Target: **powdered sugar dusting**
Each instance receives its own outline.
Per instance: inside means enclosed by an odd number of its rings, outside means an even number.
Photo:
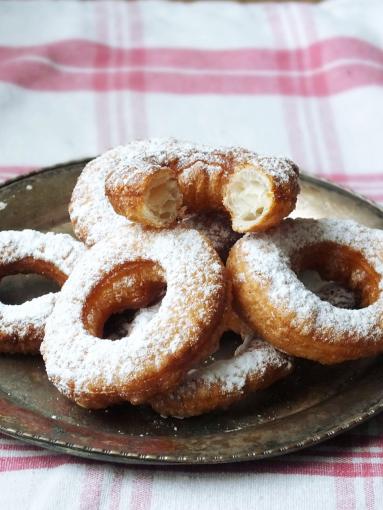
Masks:
[[[290,161],[285,159],[260,156],[245,149],[236,147],[232,148],[214,148],[168,138],[132,142],[125,146],[119,146],[109,151],[87,164],[79,178],[73,193],[69,210],[71,218],[76,235],[90,246],[121,226],[126,226],[132,223],[128,220],[115,212],[105,193],[105,182],[107,177],[116,184],[123,185],[127,180],[131,183],[140,180],[145,174],[160,166],[171,166],[179,176],[179,180],[185,187],[190,186],[194,179],[197,168],[202,168],[210,175],[220,173],[226,177],[232,170],[234,164],[261,166],[264,173],[276,181],[286,183],[297,178],[297,169]]]
[[[267,287],[270,301],[294,314],[296,318],[293,325],[305,324],[303,333],[307,334],[318,329],[326,331],[327,341],[332,341],[332,331],[355,334],[355,338],[365,337],[371,341],[377,341],[382,338],[383,282],[383,259],[382,255],[383,239],[383,232],[367,228],[349,220],[324,219],[320,220],[306,219],[296,219],[294,220],[285,220],[283,224],[266,234],[245,236],[241,241],[247,269],[258,283]],[[297,277],[290,267],[289,261],[292,254],[307,246],[324,241],[334,242],[360,251],[367,261],[381,277],[379,284],[380,296],[372,305],[358,310],[342,309],[322,300],[315,294],[307,289]],[[242,275],[236,275],[235,279],[240,279]]]
[[[140,309],[136,314],[131,322],[127,321],[120,324],[118,328],[114,331],[112,333],[108,338],[112,340],[116,340],[120,338],[129,336],[133,337],[136,336],[140,337],[143,333],[146,326],[154,317],[158,312],[160,308],[161,302],[146,308]]]
[[[271,367],[281,367],[287,364],[287,357],[265,342],[254,337],[247,342],[247,346],[238,354],[227,360],[223,360],[217,361],[206,367],[191,371],[186,380],[180,388],[180,394],[201,385],[208,387],[214,385],[219,386],[223,394],[243,390],[251,377],[255,374],[261,378],[264,373]],[[175,399],[179,398],[177,389],[173,394]],[[194,398],[198,399],[198,395]]]
[[[63,288],[54,310],[46,325],[46,333],[42,348],[48,375],[63,392],[67,391],[68,385],[73,385],[75,392],[87,392],[96,381],[107,392],[121,392],[121,384],[125,395],[131,385],[136,385],[145,375],[150,367],[150,373],[162,371],[169,361],[167,354],[179,354],[186,348],[198,343],[201,330],[213,320],[217,320],[218,305],[225,295],[224,269],[214,251],[197,231],[178,229],[157,232],[143,232],[140,228],[133,237],[129,228],[119,230],[115,235],[97,244],[84,256]],[[144,325],[139,335],[133,332],[129,337],[118,340],[101,340],[89,334],[84,327],[82,315],[85,301],[99,281],[116,266],[137,260],[149,260],[157,263],[162,267],[167,284],[167,292],[158,311],[149,323]]]
[[[77,260],[84,251],[84,247],[70,236],[65,234],[43,233],[31,230],[0,232],[0,266],[4,266],[30,258],[38,261],[42,261],[53,266],[64,275],[69,276]],[[49,293],[18,305],[12,305],[0,304],[0,326],[3,340],[10,338],[17,338],[19,343],[27,343],[31,334],[42,336],[45,322],[52,310],[57,297],[57,293]],[[24,350],[23,346],[15,344],[14,351]]]
[[[237,349],[233,357],[229,359],[217,361],[207,366],[191,370],[182,384],[172,392],[170,398],[175,401],[186,393],[194,393],[194,397],[189,394],[190,398],[199,399],[199,395],[195,393],[196,387],[200,385],[207,387],[214,385],[219,385],[223,394],[244,390],[249,378],[255,374],[260,378],[271,367],[281,367],[288,363],[287,357],[265,342],[256,338],[253,334],[245,334],[241,345]],[[153,319],[160,309],[160,303],[150,307],[142,309],[137,313],[132,322],[126,322],[124,329],[126,336],[131,335],[130,341],[135,336],[141,336],[149,322]]]
[[[189,215],[179,224],[188,228],[194,228],[207,237],[223,260],[225,260],[230,249],[237,240],[239,239],[240,235],[232,230],[230,220],[225,215],[217,213],[215,214],[208,213],[206,214],[197,214]]]

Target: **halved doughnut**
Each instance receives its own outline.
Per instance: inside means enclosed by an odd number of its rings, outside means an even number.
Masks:
[[[182,206],[189,212],[226,211],[231,215],[233,231],[244,232],[264,230],[278,223],[294,209],[299,188],[297,167],[287,159],[260,156],[242,148],[229,148],[211,149],[207,147],[180,142],[171,139],[153,144],[150,140],[140,152],[129,146],[119,148],[120,154],[111,168],[105,182],[106,194],[115,210],[129,219],[151,227],[162,228],[170,225],[179,217]],[[148,185],[149,175],[154,184]],[[145,214],[146,210],[150,211],[151,215]]]
[[[299,190],[298,169],[291,161],[281,158],[263,157],[241,148],[229,148],[215,149],[170,139],[154,139],[134,142],[111,150],[88,163],[81,174],[74,189],[69,208],[69,212],[76,236],[90,246],[118,228],[135,222],[147,227],[162,228],[173,225],[177,218],[181,219],[185,214],[213,212],[222,212],[230,215],[233,229],[239,232],[264,230],[278,223],[294,209]]]

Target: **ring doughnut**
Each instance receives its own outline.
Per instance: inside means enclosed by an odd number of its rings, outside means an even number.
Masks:
[[[279,226],[261,235],[246,235],[235,244],[229,255],[227,266],[233,282],[233,290],[239,313],[260,335],[279,349],[292,355],[318,361],[325,365],[375,355],[383,350],[383,232],[365,227],[349,220],[325,219],[287,219]],[[350,289],[360,297],[359,309],[346,309],[337,307],[323,300],[304,286],[297,275],[306,270],[316,270],[322,278],[339,283]]]
[[[180,418],[194,416],[220,409],[224,409],[239,401],[252,392],[265,388],[291,373],[293,369],[293,364],[289,358],[264,341],[258,339],[255,335],[238,317],[234,312],[229,312],[226,324],[225,331],[233,331],[242,337],[243,343],[238,347],[233,356],[228,359],[216,361],[209,365],[190,370],[185,379],[179,386],[170,392],[162,395],[158,395],[151,399],[149,403],[153,409],[163,416],[171,416]]]
[[[242,148],[227,148],[213,149],[203,146],[180,142],[173,139],[146,141],[144,149],[134,150],[129,146],[117,148],[108,162],[109,170],[105,183],[106,194],[116,212],[135,222],[156,228],[161,228],[173,225],[183,208],[190,212],[224,211],[231,216],[233,230],[240,232],[258,231],[266,229],[277,224],[294,209],[299,190],[298,177],[298,168],[289,160],[270,157],[263,157]]]
[[[60,285],[64,283],[72,271],[79,257],[84,251],[83,245],[68,235],[55,233],[45,233],[29,230],[0,232],[0,277],[21,273],[35,273],[51,278]],[[0,353],[26,353],[37,354],[44,334],[45,323],[52,310],[58,294],[54,293],[49,293],[17,305],[11,305],[0,303]]]
[[[260,157],[244,149],[227,149],[219,151],[198,147],[171,139],[160,140],[154,139],[147,141],[137,141],[108,151],[85,166],[74,188],[69,208],[70,217],[76,237],[91,246],[119,227],[133,224],[124,215],[117,214],[111,203],[111,198],[118,213],[123,211],[126,198],[128,216],[135,221],[146,222],[145,217],[149,217],[149,223],[170,225],[175,217],[181,213],[185,206],[189,207],[191,212],[205,212],[209,210],[229,212],[234,220],[234,230],[265,229],[277,223],[293,210],[299,190],[297,167],[286,159]],[[155,217],[165,213],[164,217],[158,223]],[[253,203],[258,204],[253,212]],[[129,186],[125,183],[128,176]]]
[[[216,331],[227,301],[227,282],[225,269],[217,254],[208,241],[195,230],[177,229],[158,232],[143,231],[132,237],[130,229],[122,229],[92,247],[81,260],[64,286],[52,314],[47,322],[44,341],[41,348],[49,377],[59,390],[84,407],[101,408],[124,400],[139,403],[157,393],[164,392],[177,385],[189,368],[215,349],[218,341]],[[157,314],[140,334],[116,340],[100,339],[105,321],[110,315],[131,307],[132,297],[138,294],[129,276],[142,271],[149,275],[149,281],[161,280],[167,284],[167,290]]]

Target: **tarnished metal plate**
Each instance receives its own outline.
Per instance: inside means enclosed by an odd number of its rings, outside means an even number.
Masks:
[[[383,409],[383,357],[327,367],[306,361],[299,361],[297,369],[292,376],[257,394],[228,411],[182,420],[162,418],[147,408],[125,405],[104,411],[88,411],[77,406],[61,395],[47,379],[41,358],[26,356],[0,356],[0,432],[53,449],[85,457],[125,463],[179,463],[192,464],[226,462],[263,458],[277,455],[309,446],[350,428]],[[7,205],[0,213],[0,229],[33,228],[43,230],[69,231],[67,207],[72,188],[86,161],[60,165],[13,181],[0,187],[0,201]],[[352,218],[369,226],[383,227],[383,212],[375,205],[358,196],[331,184],[308,176],[302,176],[302,191],[295,216]],[[47,290],[50,284],[38,277],[6,277],[0,285],[0,299],[15,302],[39,290]]]

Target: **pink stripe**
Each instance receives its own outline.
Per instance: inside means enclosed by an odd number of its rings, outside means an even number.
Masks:
[[[265,461],[254,463],[246,463],[235,465],[236,472],[266,473],[273,474],[299,476],[322,476],[331,477],[354,478],[377,477],[383,476],[383,463],[357,463],[352,460],[348,462],[334,461],[335,462],[307,461],[299,459],[295,460],[291,457],[287,456],[274,460]],[[220,466],[220,472],[230,471],[230,466]],[[213,467],[212,470],[219,470]]]
[[[371,478],[364,478],[364,482],[365,502],[365,509],[368,510],[374,510],[375,506],[374,484],[374,480]]]
[[[7,451],[36,451],[41,452],[42,450],[41,448],[33,445],[31,445],[20,443],[16,443],[14,444],[0,444],[0,450]]]
[[[314,128],[315,126],[314,117],[311,109],[312,105],[306,101],[300,101],[299,104],[303,109],[305,117],[305,126],[304,133],[308,136],[311,147],[310,154],[313,162],[307,162],[307,168],[317,169],[323,167],[321,152],[319,148],[318,136]],[[287,4],[284,11],[286,15],[287,25],[289,28],[296,46],[299,46],[301,42],[296,27],[297,23],[294,14],[294,4]],[[311,51],[306,54],[299,55],[300,59],[299,65],[301,69],[310,68],[313,58]],[[306,82],[302,82],[301,96],[305,96],[310,95],[316,91],[312,84],[310,79]]]
[[[383,476],[383,463],[373,464],[359,464],[351,462],[347,463],[337,462],[316,462],[301,462],[296,465],[292,462],[280,465],[276,462],[273,463],[268,463],[265,466],[261,465],[256,470],[257,472],[281,474],[302,475],[306,474],[308,475],[331,476],[346,478],[353,478],[357,477],[361,478],[375,476]]]
[[[65,455],[59,455],[55,456],[51,455],[43,455],[45,456],[11,457],[0,458],[0,472],[18,471],[22,470],[41,469],[51,468],[74,463],[78,463],[81,462],[72,457]]]
[[[115,114],[117,122],[118,140],[118,144],[124,144],[127,142],[127,138],[125,120],[125,94],[121,93],[118,93],[116,98],[115,107]],[[114,8],[112,12],[114,15],[114,24],[116,35],[117,43],[119,47],[122,47],[124,43],[124,37],[126,30],[125,28],[124,17],[125,8],[123,3],[118,2],[113,5]],[[116,67],[121,68],[123,65],[123,55],[120,51],[118,56],[116,54],[115,63]]]
[[[113,61],[118,61],[125,66],[147,66],[174,67],[183,69],[218,70],[277,70],[298,71],[304,69],[316,69],[339,60],[361,60],[383,65],[383,53],[382,49],[358,38],[348,37],[334,37],[318,41],[306,47],[299,47],[292,49],[249,48],[216,50],[184,48],[145,48],[137,44],[134,48],[115,47],[83,39],[68,39],[46,44],[21,47],[0,46],[0,62],[18,59],[39,58],[47,59],[54,63],[73,67],[86,68],[108,68]],[[140,28],[136,27],[131,35],[137,42],[140,37]],[[94,58],[96,53],[98,57],[96,62]]]
[[[132,490],[130,504],[130,510],[149,510],[151,506],[152,495],[153,487],[153,475],[149,472],[143,471],[138,473],[132,483]]]
[[[236,471],[241,471],[257,473],[262,473],[317,476],[350,478],[383,477],[383,463],[356,463],[354,459],[349,462],[316,462],[299,459],[294,461],[292,457],[284,457],[284,458],[256,463],[246,463],[235,466]],[[0,472],[30,469],[42,469],[55,467],[67,464],[83,464],[84,461],[65,455],[48,455],[44,456],[0,458]],[[150,508],[153,485],[153,477],[151,473],[144,472],[137,475],[133,483],[130,508],[134,510],[146,510]],[[102,466],[98,467],[91,466],[86,475],[86,483],[83,490],[84,495],[92,485],[95,495],[91,496],[94,503],[96,497],[100,500],[102,477]],[[222,472],[232,469],[227,465],[210,469]]]
[[[110,492],[110,499],[109,510],[117,510],[120,506],[121,494],[124,478],[124,472],[122,468],[115,468],[115,473],[112,482]]]
[[[322,126],[322,135],[328,150],[327,158],[328,166],[336,168],[339,173],[344,173],[344,165],[341,146],[339,139],[335,118],[330,100],[322,99],[318,107],[318,111]],[[327,98],[332,95],[333,79],[331,71],[314,77],[308,78],[312,83],[312,90],[313,96]],[[311,37],[318,39],[317,30],[313,13],[312,6],[301,4],[295,8],[299,10],[307,38]],[[325,59],[322,47],[319,45],[314,48],[314,54],[313,58],[323,66]],[[343,71],[352,73],[352,65],[346,65]],[[346,83],[339,75],[336,79],[339,83]],[[350,76],[355,85],[358,80],[353,81],[355,77]]]
[[[343,471],[346,465],[345,464],[343,468],[340,472],[334,473],[335,477],[336,505],[337,510],[355,510],[355,484],[354,477],[350,477],[344,476]],[[361,464],[355,464],[355,466],[361,466]],[[353,460],[350,461],[354,467]],[[335,468],[336,463],[332,464]],[[351,439],[352,442],[352,436]]]
[[[133,138],[146,138],[148,134],[148,129],[146,105],[145,97],[143,93],[147,91],[147,80],[145,74],[141,72],[141,75],[137,75],[137,87],[135,90],[140,93],[131,96],[130,101],[130,105],[132,113],[132,120]],[[130,23],[129,27],[130,31],[130,44],[133,46],[139,46],[143,45],[144,39],[144,28],[140,2],[132,1],[124,4],[126,6],[128,19]],[[140,54],[142,63],[146,62],[146,50],[142,50]]]
[[[27,173],[32,171],[36,169],[36,167],[26,166],[8,166],[0,165],[0,173],[14,174],[15,176],[21,174]]]
[[[109,98],[107,94],[103,93],[98,93],[95,97],[95,106],[97,141],[98,150],[100,153],[111,146],[109,118],[108,112],[109,110]],[[94,11],[96,16],[95,25],[96,23],[96,31],[103,40],[107,39],[108,33],[106,10],[106,4],[103,2],[96,2]],[[91,87],[87,90],[92,90],[98,92],[104,91],[104,89],[109,87],[109,76],[101,73],[93,73],[89,76]],[[101,66],[104,61],[105,57],[100,46],[96,44],[97,50],[94,56],[94,65],[96,68]]]
[[[104,475],[104,470],[101,465],[91,464],[86,467],[85,478],[83,483],[83,487],[80,498],[80,510],[96,510],[100,507],[100,503],[102,494],[102,486]]]
[[[365,498],[365,506],[366,510],[373,510],[375,506],[374,482],[373,478],[365,478],[363,481],[364,492]],[[374,424],[371,420],[367,424],[367,432],[372,434],[374,429]],[[372,458],[375,452],[371,452],[370,448],[368,452]]]
[[[282,107],[284,119],[284,123],[292,157],[299,165],[305,165],[307,160],[306,153],[303,143],[301,143],[303,133],[301,131],[297,111],[297,107],[295,98],[282,98]],[[284,33],[282,22],[279,12],[279,10],[274,9],[269,5],[265,5],[266,14],[274,39],[275,45],[282,46],[286,45],[286,37]],[[282,60],[280,57],[277,61],[277,65],[282,65]],[[281,81],[278,85],[282,86]],[[287,62],[290,63],[289,59]]]
[[[355,492],[353,480],[354,479],[342,477],[335,477],[335,482],[336,510],[355,510]]]
[[[69,72],[41,62],[24,62],[19,61],[3,65],[0,69],[0,80],[29,90],[62,92],[71,91],[87,91],[106,92],[116,90],[130,90],[141,92],[184,94],[213,94],[236,95],[241,94],[264,95],[279,95],[309,97],[326,97],[365,86],[383,85],[383,70],[363,63],[338,66],[311,76],[306,74],[293,76],[278,74],[273,75],[255,74],[230,74],[218,73],[206,74],[152,71],[121,71]],[[309,83],[313,84],[315,90],[308,87]]]

